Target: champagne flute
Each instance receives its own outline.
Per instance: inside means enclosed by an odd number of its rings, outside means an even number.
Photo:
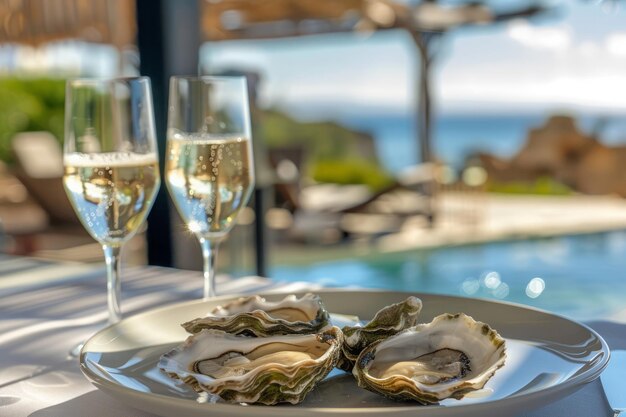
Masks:
[[[92,237],[102,245],[106,264],[107,282],[108,322],[113,324],[121,320],[120,297],[121,286],[120,275],[120,252],[123,244],[133,236],[142,227],[154,201],[160,182],[150,80],[146,77],[101,80],[91,79],[80,79],[68,80],[66,90],[64,161],[65,170],[63,182],[68,197],[81,222]]]
[[[234,226],[238,213],[246,206],[254,187],[254,173],[246,77],[206,77],[171,77],[170,84],[165,175],[168,189],[178,211],[189,230],[195,234],[201,244],[204,267],[204,300],[215,296],[215,270],[217,250],[220,242]]]

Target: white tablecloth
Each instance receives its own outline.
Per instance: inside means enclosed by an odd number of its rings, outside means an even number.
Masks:
[[[103,267],[79,264],[58,264],[26,258],[0,257],[0,417],[80,417],[85,416],[122,417],[152,417],[153,415],[125,406],[94,388],[80,372],[77,359],[68,357],[69,349],[106,324],[105,280]],[[124,269],[122,309],[126,316],[170,303],[201,298],[201,273],[154,267]],[[572,395],[533,412],[523,413],[518,417],[613,417],[598,379]],[[316,289],[311,283],[276,283],[264,278],[249,277],[230,280],[218,276],[218,294],[254,293],[272,290],[291,292]],[[617,323],[598,322],[590,324],[604,335],[612,348],[626,349],[626,326]]]

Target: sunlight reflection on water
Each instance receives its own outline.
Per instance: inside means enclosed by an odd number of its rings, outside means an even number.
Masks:
[[[288,281],[311,281],[337,287],[361,287],[458,295],[517,302],[583,319],[604,316],[626,309],[626,302],[623,296],[626,292],[626,279],[622,278],[626,270],[626,231],[491,243],[415,251],[399,254],[376,255],[296,266],[274,266],[270,275],[273,279]]]

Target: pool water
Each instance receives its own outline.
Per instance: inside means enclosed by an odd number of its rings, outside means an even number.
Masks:
[[[330,287],[359,287],[458,295],[517,302],[580,319],[604,317],[626,309],[626,230],[605,233],[501,242],[426,250],[316,263],[305,266],[274,266],[270,274],[275,280],[290,281],[310,281]]]

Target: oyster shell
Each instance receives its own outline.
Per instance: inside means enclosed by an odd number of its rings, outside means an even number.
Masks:
[[[332,327],[318,334],[295,335],[281,335],[262,338],[255,338],[233,335],[217,330],[203,330],[191,336],[180,346],[162,356],[158,367],[172,377],[178,378],[190,385],[198,392],[205,391],[219,396],[225,401],[239,403],[258,403],[268,405],[284,402],[295,404],[301,402],[309,391],[333,369],[339,357],[341,344],[343,335],[338,327]]]
[[[460,314],[444,314],[436,317],[431,323],[418,325],[389,338],[373,344],[364,349],[359,356],[353,371],[359,386],[394,399],[412,399],[424,404],[436,403],[441,400],[449,397],[460,399],[470,391],[483,388],[485,384],[505,362],[505,341],[497,332],[482,322],[477,322],[468,315]]]
[[[283,334],[302,334],[315,333],[329,324],[329,315],[318,295],[308,293],[298,299],[295,295],[288,295],[283,300],[276,302],[269,302],[258,295],[240,298],[223,306],[218,306],[205,317],[195,319],[182,324],[183,328],[190,333],[197,333],[204,329],[213,329],[220,330],[233,334],[260,337]]]
[[[342,346],[342,356],[339,362],[338,367],[346,371],[351,371],[358,356],[363,349],[378,340],[384,339],[401,331],[413,326],[417,323],[417,318],[422,308],[422,303],[420,299],[416,297],[411,296],[402,302],[387,306],[377,312],[373,319],[363,327],[356,327],[346,326],[341,329],[344,334],[344,342]]]

